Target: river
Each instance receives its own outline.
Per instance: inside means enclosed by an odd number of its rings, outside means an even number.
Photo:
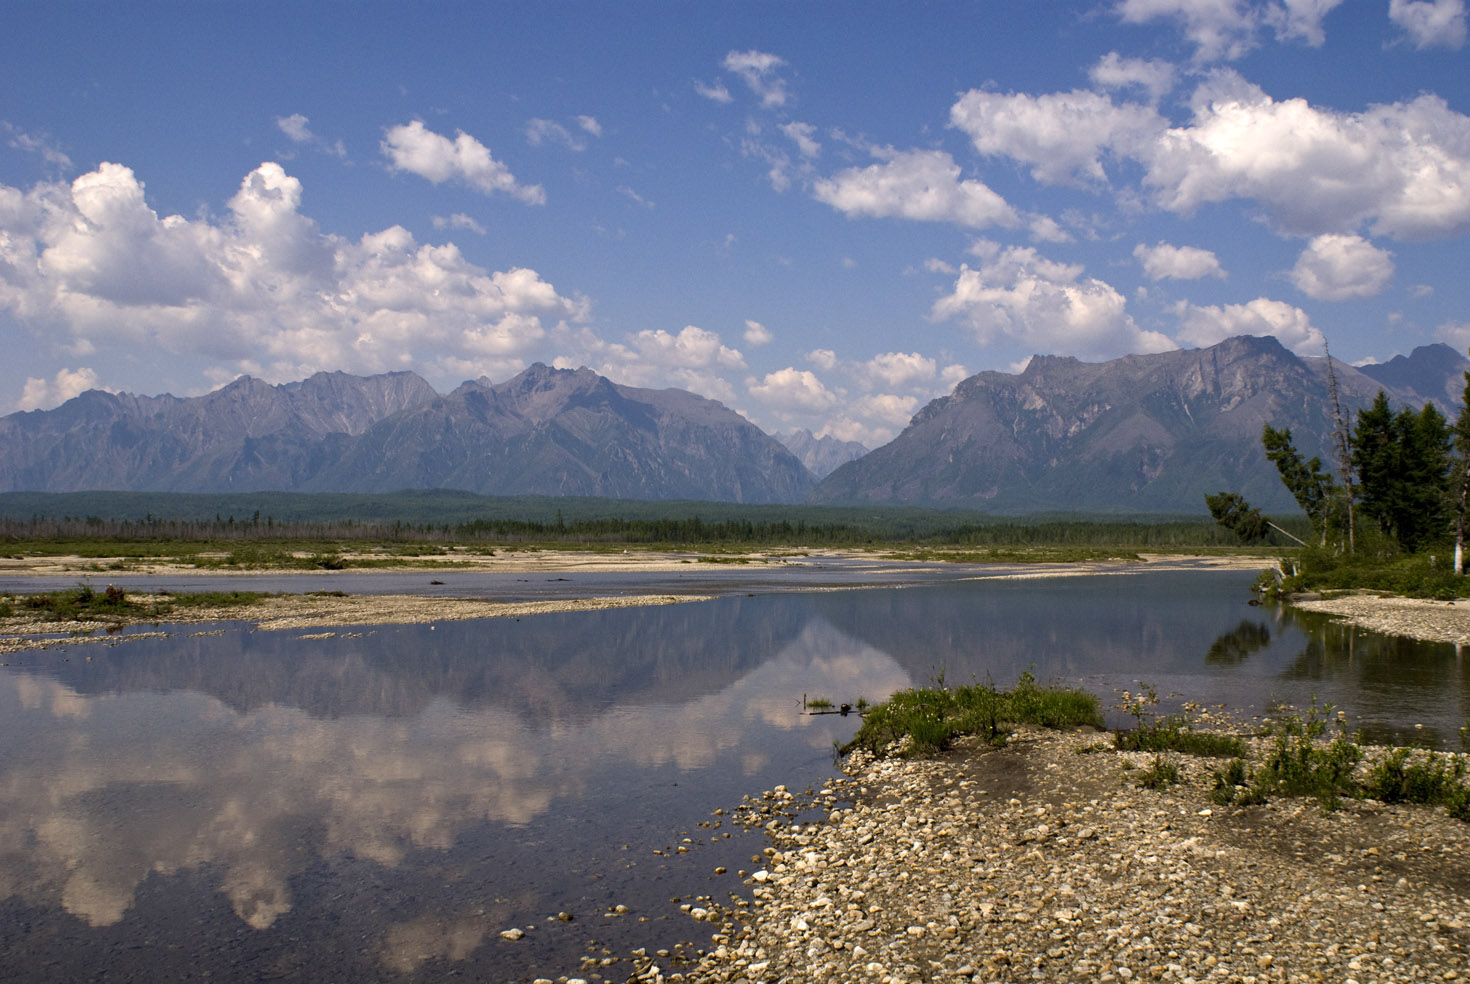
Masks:
[[[1223,705],[1246,719],[1317,701],[1343,710],[1367,738],[1453,747],[1470,713],[1470,667],[1456,648],[1373,636],[1321,617],[1250,605],[1248,572],[1196,572],[1001,579],[924,569],[863,589],[836,573],[819,590],[733,571],[710,602],[412,626],[367,626],[333,631],[261,632],[242,624],[161,627],[164,634],[16,653],[0,671],[0,966],[11,981],[411,981],[459,976],[492,982],[575,976],[623,980],[627,963],[583,969],[583,960],[709,944],[709,929],[679,911],[706,895],[725,902],[764,843],[726,820],[743,795],[785,784],[799,791],[834,773],[834,745],[850,737],[858,718],[804,713],[803,697],[850,703],[933,682],[1010,684],[1022,673],[1097,693],[1117,725],[1121,690],[1153,686],[1170,709],[1182,698]],[[611,580],[604,590],[644,593],[649,585]]]

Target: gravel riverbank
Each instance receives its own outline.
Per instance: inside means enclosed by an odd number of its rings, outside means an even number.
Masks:
[[[807,805],[831,808],[826,820],[805,824],[782,821],[799,803],[780,789],[752,802],[744,820],[766,826],[771,842],[764,864],[744,880],[750,897],[694,914],[718,927],[699,965],[674,971],[645,960],[636,979],[711,982],[1103,982],[1337,982],[1341,984],[1470,980],[1470,824],[1450,818],[1441,808],[1350,801],[1328,814],[1313,800],[1283,799],[1252,807],[1218,806],[1207,795],[1221,761],[1172,754],[1184,781],[1160,790],[1143,790],[1136,779],[1153,755],[1115,752],[1107,735],[1026,730],[998,750],[972,740],[938,760],[848,759],[844,775]],[[1470,641],[1470,604],[1362,596],[1300,602],[1305,609],[1329,612],[1376,631],[1460,644]]]
[[[1131,981],[1470,981],[1470,827],[1433,808],[1350,802],[1327,814],[1315,802],[1289,799],[1245,808],[1216,806],[1206,794],[1216,761],[1177,756],[1186,781],[1158,792],[1139,788],[1134,779],[1152,755],[1115,753],[1105,735],[1027,731],[999,749],[967,743],[938,761],[854,760],[825,801],[853,803],[815,824],[780,826],[781,791],[762,798],[748,819],[764,824],[776,819],[765,864],[746,878],[750,901],[697,914],[719,926],[700,965],[683,970],[683,980],[707,982]],[[637,980],[676,979],[674,973],[645,963]]]

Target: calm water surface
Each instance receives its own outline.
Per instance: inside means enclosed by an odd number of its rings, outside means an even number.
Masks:
[[[1007,686],[1022,672],[1093,691],[1109,706],[1140,682],[1249,715],[1314,698],[1340,706],[1370,737],[1451,746],[1470,713],[1470,667],[1454,647],[1415,644],[1355,631],[1325,619],[1248,606],[1249,573],[1171,573],[1011,581],[907,576],[901,586],[809,593],[729,594],[712,602],[423,626],[362,628],[330,635],[173,627],[167,637],[18,654],[0,672],[0,969],[5,980],[421,981],[456,976],[495,982],[582,975],[581,957],[708,942],[708,931],[677,910],[703,894],[724,901],[764,842],[716,822],[711,812],[781,782],[799,791],[833,773],[832,744],[850,737],[856,719],[803,714],[801,696],[877,700],[904,686],[989,680]],[[504,941],[500,930],[531,927],[522,942]],[[626,962],[601,971],[611,981],[626,977]]]

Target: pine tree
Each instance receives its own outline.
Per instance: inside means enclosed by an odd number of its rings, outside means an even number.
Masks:
[[[1448,502],[1450,475],[1450,436],[1444,416],[1430,403],[1417,414],[1407,408],[1394,415],[1384,394],[1381,390],[1370,407],[1359,412],[1352,437],[1352,455],[1363,512],[1406,551],[1413,551],[1441,539],[1449,531]]]
[[[1315,457],[1304,461],[1293,445],[1290,429],[1277,430],[1266,424],[1263,428],[1262,440],[1268,458],[1276,465],[1283,483],[1309,518],[1321,545],[1325,546],[1335,507],[1341,504],[1331,473],[1323,471],[1320,459]]]
[[[1467,507],[1470,503],[1470,370],[1464,373],[1465,386],[1462,398],[1462,406],[1451,431],[1451,438],[1456,455],[1453,465],[1453,505],[1455,516],[1455,539],[1454,570],[1457,575],[1464,572],[1464,547],[1467,519]]]

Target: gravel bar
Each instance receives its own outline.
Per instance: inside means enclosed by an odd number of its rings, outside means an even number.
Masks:
[[[849,758],[843,776],[805,802],[780,787],[746,803],[742,821],[766,828],[770,841],[759,869],[744,873],[746,897],[691,911],[714,932],[698,964],[675,968],[644,959],[630,980],[721,982],[1128,982],[1329,982],[1470,981],[1470,827],[1436,808],[1350,800],[1330,814],[1312,800],[1284,799],[1247,807],[1222,807],[1209,800],[1210,778],[1223,761],[1174,755],[1185,781],[1157,792],[1140,788],[1135,778],[1153,755],[1115,752],[1108,735],[1027,730],[999,749],[968,741],[938,760]],[[807,824],[813,806],[830,812]]]

